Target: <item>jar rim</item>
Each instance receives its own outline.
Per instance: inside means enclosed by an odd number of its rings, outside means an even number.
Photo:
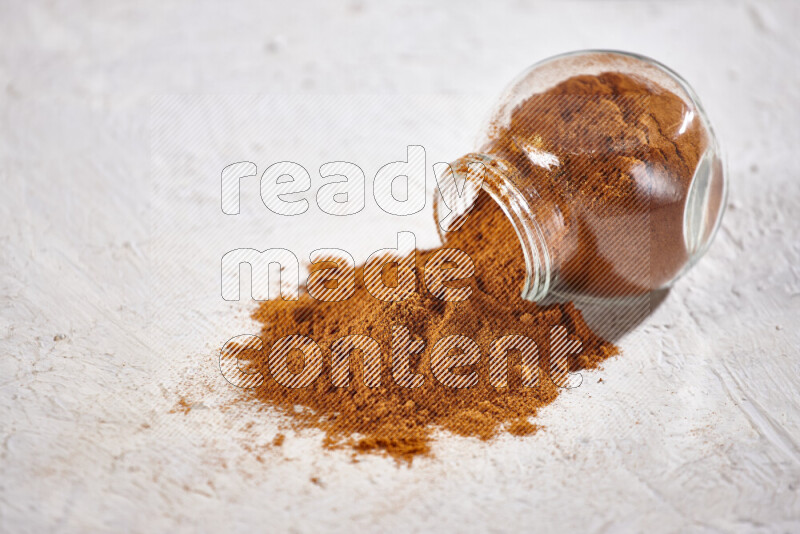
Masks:
[[[552,263],[551,254],[542,229],[537,221],[531,205],[522,193],[508,176],[514,169],[508,169],[504,161],[492,155],[472,153],[464,156],[451,164],[451,169],[465,167],[470,163],[480,163],[486,172],[481,187],[498,206],[511,223],[522,251],[526,269],[526,275],[521,292],[521,298],[534,302],[538,302],[544,299],[550,291],[552,283]],[[434,203],[435,219],[439,221],[438,204],[440,200],[437,196]],[[443,242],[445,240],[441,226],[437,223],[437,229]]]

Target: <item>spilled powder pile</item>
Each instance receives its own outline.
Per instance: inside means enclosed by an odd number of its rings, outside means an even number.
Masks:
[[[567,357],[570,371],[595,367],[600,361],[617,353],[617,348],[592,334],[573,304],[542,307],[518,297],[525,271],[523,256],[509,221],[494,202],[483,193],[465,226],[449,235],[445,247],[461,249],[471,257],[476,268],[474,277],[450,284],[472,287],[472,295],[462,303],[439,300],[426,289],[422,279],[423,265],[439,249],[416,252],[417,291],[409,298],[395,303],[378,300],[363,287],[363,267],[357,267],[355,295],[342,302],[318,302],[303,291],[298,301],[275,300],[261,303],[252,315],[262,326],[263,351],[247,350],[238,356],[263,374],[265,382],[248,393],[267,407],[276,408],[288,416],[296,428],[315,428],[325,431],[327,447],[349,446],[360,452],[382,452],[410,462],[415,455],[429,453],[432,434],[436,429],[487,440],[504,430],[515,435],[531,434],[538,428],[529,421],[539,408],[555,400],[559,390],[543,373],[534,387],[524,387],[520,351],[508,351],[508,388],[495,388],[489,381],[489,356],[493,340],[509,334],[522,334],[534,340],[539,350],[539,365],[546,370],[552,328],[560,326],[583,343],[579,351]],[[308,387],[294,390],[276,382],[268,372],[269,349],[280,337],[298,334],[312,338],[323,351],[323,373]],[[456,374],[477,371],[479,379],[474,387],[459,389],[443,386],[431,373],[431,349],[438,339],[455,333],[475,340],[482,354],[477,364],[459,368]],[[351,355],[349,385],[335,388],[331,380],[331,343],[352,333],[370,336],[380,344],[382,355],[380,387],[366,387],[360,350]],[[414,338],[425,342],[425,349],[411,360],[411,370],[425,376],[423,386],[411,389],[396,384],[392,376],[391,357],[392,326],[406,326]],[[301,351],[293,351],[288,357],[290,370],[298,374],[304,367]],[[384,279],[389,286],[393,283],[391,271]]]

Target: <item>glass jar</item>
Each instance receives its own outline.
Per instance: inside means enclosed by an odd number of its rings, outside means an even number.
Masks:
[[[527,273],[521,284],[523,298],[539,302],[550,294],[581,300],[633,298],[671,285],[703,256],[714,236],[723,213],[727,189],[719,149],[712,128],[694,92],[679,75],[650,58],[614,51],[581,51],[555,57],[533,65],[506,89],[478,141],[478,150],[451,163],[450,171],[476,188],[486,192],[501,207],[516,232],[502,238],[519,240]],[[445,210],[460,224],[440,224],[440,235],[446,244],[448,233],[469,222],[470,203],[440,192],[433,202],[437,221]]]

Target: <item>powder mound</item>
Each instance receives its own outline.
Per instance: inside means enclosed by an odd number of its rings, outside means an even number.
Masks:
[[[263,374],[265,382],[249,392],[255,399],[284,413],[296,428],[315,428],[324,431],[326,447],[349,447],[358,452],[381,452],[409,462],[417,455],[430,453],[433,433],[437,430],[488,440],[505,430],[517,437],[534,433],[538,428],[527,420],[541,407],[555,400],[559,389],[547,375],[553,328],[563,327],[571,338],[579,341],[579,349],[565,357],[569,372],[595,367],[601,361],[617,353],[617,349],[591,332],[572,303],[542,307],[518,297],[525,266],[520,248],[512,236],[513,228],[496,204],[484,196],[463,228],[450,237],[444,247],[456,246],[468,254],[475,264],[475,277],[451,284],[471,287],[470,298],[460,302],[443,301],[431,294],[423,281],[423,266],[439,249],[416,252],[416,291],[406,300],[385,303],[368,293],[363,281],[363,266],[357,268],[355,293],[344,302],[319,302],[304,292],[297,301],[265,301],[254,311],[253,318],[262,324],[263,351],[252,350],[238,356]],[[276,340],[293,335],[309,336],[323,350],[322,372],[309,387],[293,389],[278,383],[269,373],[269,352]],[[480,350],[478,362],[457,368],[454,373],[461,376],[476,372],[478,380],[468,388],[445,387],[432,373],[431,352],[437,341],[452,334],[472,338]],[[344,336],[358,334],[372,337],[381,347],[380,386],[368,388],[360,350],[351,354],[346,388],[333,386],[331,344]],[[494,340],[517,333],[533,340],[538,348],[538,370],[525,363],[520,350],[509,350],[507,387],[495,387],[491,382],[489,357]],[[424,377],[423,385],[412,389],[397,384],[392,371],[392,327],[407,327],[412,341],[422,341],[425,349],[410,358],[410,370]],[[295,350],[288,355],[288,368],[295,373],[303,370],[302,352]],[[539,373],[538,382],[530,388],[532,373]],[[388,273],[386,285],[398,282]]]

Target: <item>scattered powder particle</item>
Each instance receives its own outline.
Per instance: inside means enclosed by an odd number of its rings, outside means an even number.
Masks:
[[[181,413],[188,414],[191,410],[193,405],[184,397],[181,397],[177,403],[177,406],[170,411],[170,413],[183,412]]]

